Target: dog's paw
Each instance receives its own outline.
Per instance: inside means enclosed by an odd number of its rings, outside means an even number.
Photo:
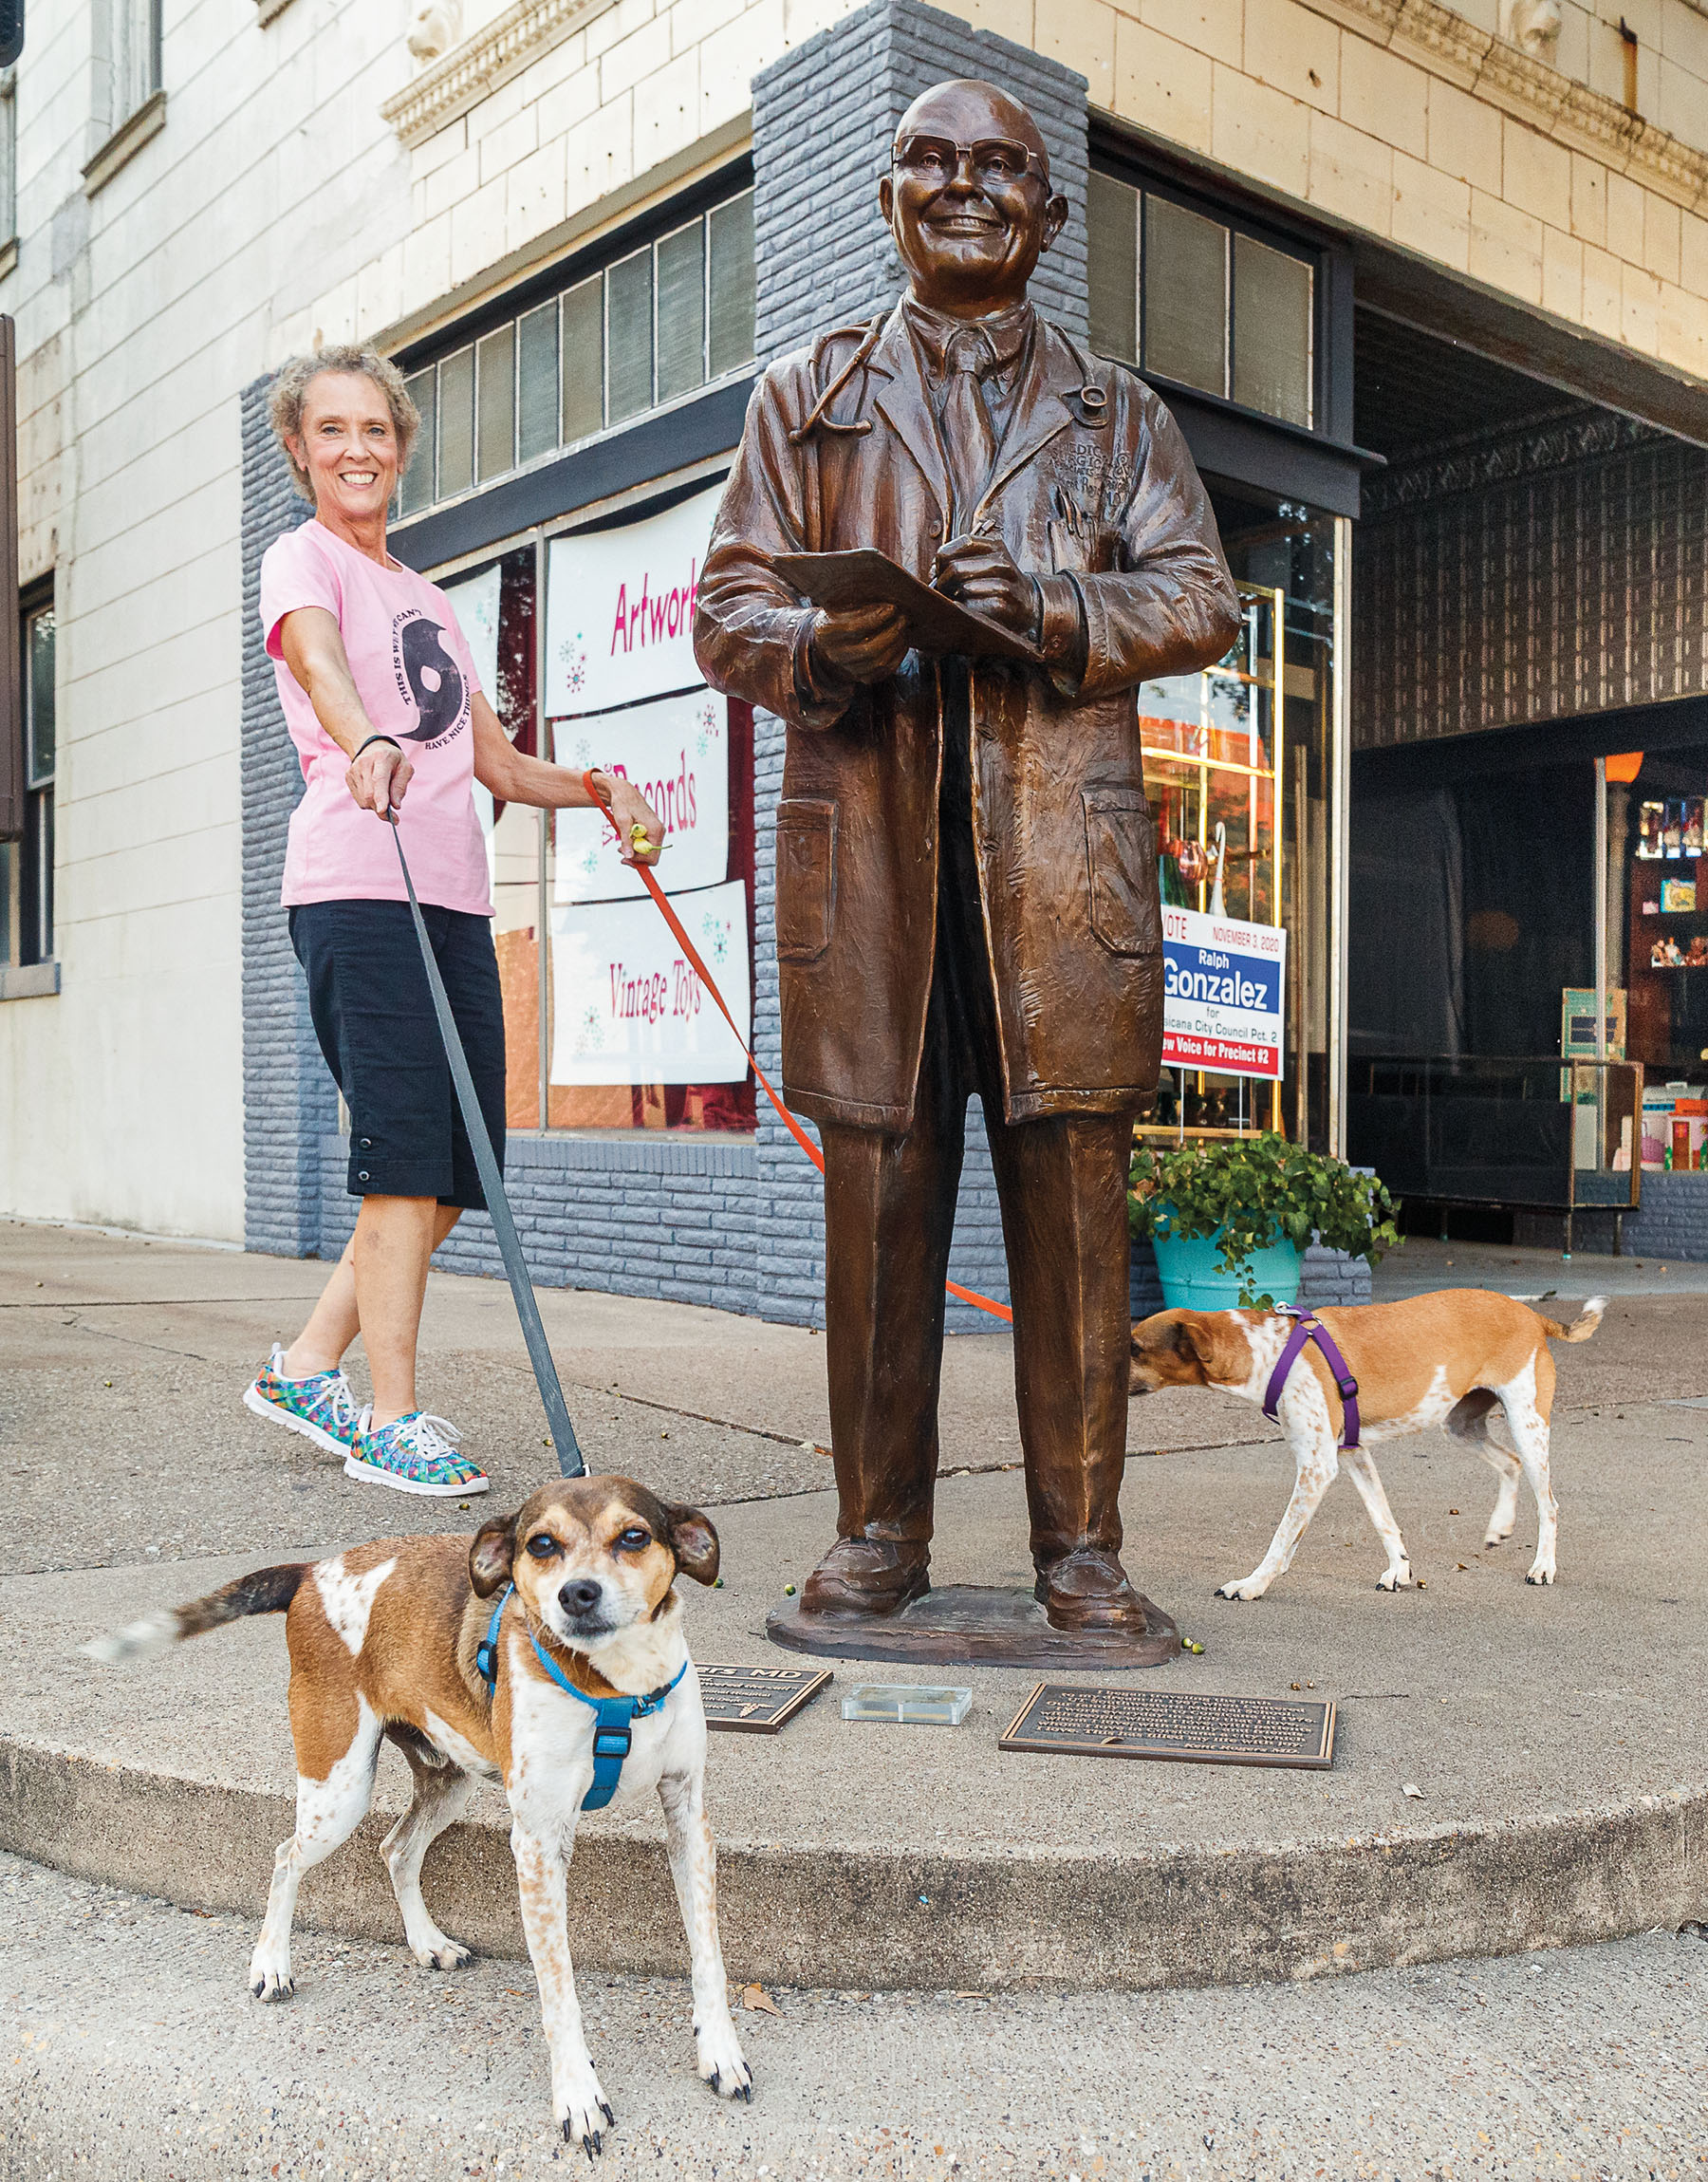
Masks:
[[[1218,1588],[1215,1595],[1219,1598],[1235,1602],[1253,1601],[1262,1596],[1269,1586],[1254,1575],[1237,1581],[1233,1581]]]
[[[614,2126],[614,2115],[589,2061],[585,2061],[564,2072],[554,2086],[553,2114],[566,2144],[579,2145],[590,2161],[603,2153],[603,2130]]]
[[[1416,1588],[1416,1578],[1408,1563],[1402,1563],[1399,1567],[1387,1569],[1377,1580],[1376,1587],[1379,1591],[1391,1593],[1402,1588]]]
[[[1555,1569],[1552,1563],[1545,1564],[1538,1562],[1527,1573],[1526,1583],[1532,1585],[1553,1585],[1555,1581]]]
[[[696,2026],[698,2075],[721,2098],[751,2103],[752,2096],[752,2075],[742,2052],[733,2023],[726,2012],[720,2022],[710,2022],[703,2027]]]
[[[1512,1535],[1511,1529],[1503,1531],[1492,1529],[1483,1537],[1482,1545],[1484,1550],[1492,1550],[1505,1544]]]
[[[281,1966],[263,1960],[258,1953],[251,1963],[250,1973],[250,1989],[252,1996],[264,2002],[274,2003],[290,1998],[295,1992],[294,1981],[288,1964]]]
[[[473,1949],[440,1932],[432,1940],[411,1948],[415,1958],[422,1968],[435,1971],[461,1970],[470,1967],[475,1960]]]

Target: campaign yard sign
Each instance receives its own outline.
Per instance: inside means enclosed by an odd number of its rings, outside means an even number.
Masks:
[[[1283,996],[1287,934],[1283,927],[1247,923],[1165,905],[1162,910],[1164,970],[1164,1033],[1162,1057],[1164,1066],[1275,1081],[1283,1074]]]
[[[549,1081],[559,1085],[702,1084],[744,1081],[747,1055],[650,899],[553,907],[551,914],[554,1021]],[[752,1036],[746,884],[740,880],[671,898],[673,906],[715,978],[745,1039]]]

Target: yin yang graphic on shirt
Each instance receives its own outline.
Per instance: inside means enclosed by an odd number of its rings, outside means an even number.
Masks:
[[[467,715],[468,698],[464,676],[443,643],[444,629],[417,609],[399,616],[393,626],[394,666],[399,691],[418,713],[419,725],[402,731],[403,739],[430,746],[459,728]]]

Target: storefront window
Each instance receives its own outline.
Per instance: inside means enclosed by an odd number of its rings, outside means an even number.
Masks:
[[[424,421],[399,496],[400,513],[408,516],[686,395],[752,362],[754,343],[753,199],[750,189],[700,213],[451,353],[408,374],[407,384]]]
[[[537,662],[544,658],[545,756],[566,767],[620,770],[641,786],[666,829],[660,880],[742,1030],[751,1037],[753,850],[752,711],[704,687],[692,655],[692,607],[718,489],[714,485],[662,511],[531,543],[445,585],[502,725],[520,749],[535,754]],[[732,1034],[638,876],[618,859],[606,822],[597,812],[497,805],[477,786],[476,802],[488,841],[506,1028],[509,1123],[513,1128],[752,1130],[755,1090],[740,1041]],[[546,574],[546,628],[536,624],[540,571]]]
[[[1157,818],[1169,993],[1164,1079],[1152,1127],[1172,1136],[1237,1134],[1273,1128],[1318,1149],[1328,1148],[1331,798],[1334,780],[1335,521],[1291,502],[1258,502],[1213,485],[1212,498],[1244,611],[1242,633],[1226,657],[1206,672],[1142,684],[1138,699],[1147,793]]]
[[[1610,756],[1605,762],[1609,864],[1605,960],[1615,976],[1623,964],[1624,985],[1607,992],[1614,1039],[1623,1030],[1624,1056],[1643,1064],[1643,1165],[1650,1168],[1701,1168],[1708,1126],[1708,746]]]

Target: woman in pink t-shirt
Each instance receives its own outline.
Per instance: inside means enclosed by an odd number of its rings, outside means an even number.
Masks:
[[[499,800],[549,808],[591,806],[590,779],[609,800],[632,861],[656,862],[663,829],[643,797],[621,775],[573,773],[517,753],[499,725],[446,595],[387,553],[385,518],[420,421],[397,369],[372,351],[340,346],[287,364],[272,386],[271,422],[313,517],[271,545],[261,565],[260,615],[287,724],[301,759],[306,790],[290,820],[282,892],[318,1038],[350,1112],[349,1192],[362,1200],[354,1235],[303,1332],[288,1350],[277,1346],[245,1396],[249,1407],[343,1455],[346,1474],[418,1494],[463,1497],[488,1489],[488,1478],[455,1448],[451,1427],[418,1408],[415,1372],[418,1325],[430,1259],[464,1209],[485,1203],[454,1092],[388,820],[396,822],[499,1161],[505,1135],[504,1031],[484,839],[471,791],[476,778]],[[360,1330],[373,1383],[372,1407],[358,1411],[341,1360]]]

